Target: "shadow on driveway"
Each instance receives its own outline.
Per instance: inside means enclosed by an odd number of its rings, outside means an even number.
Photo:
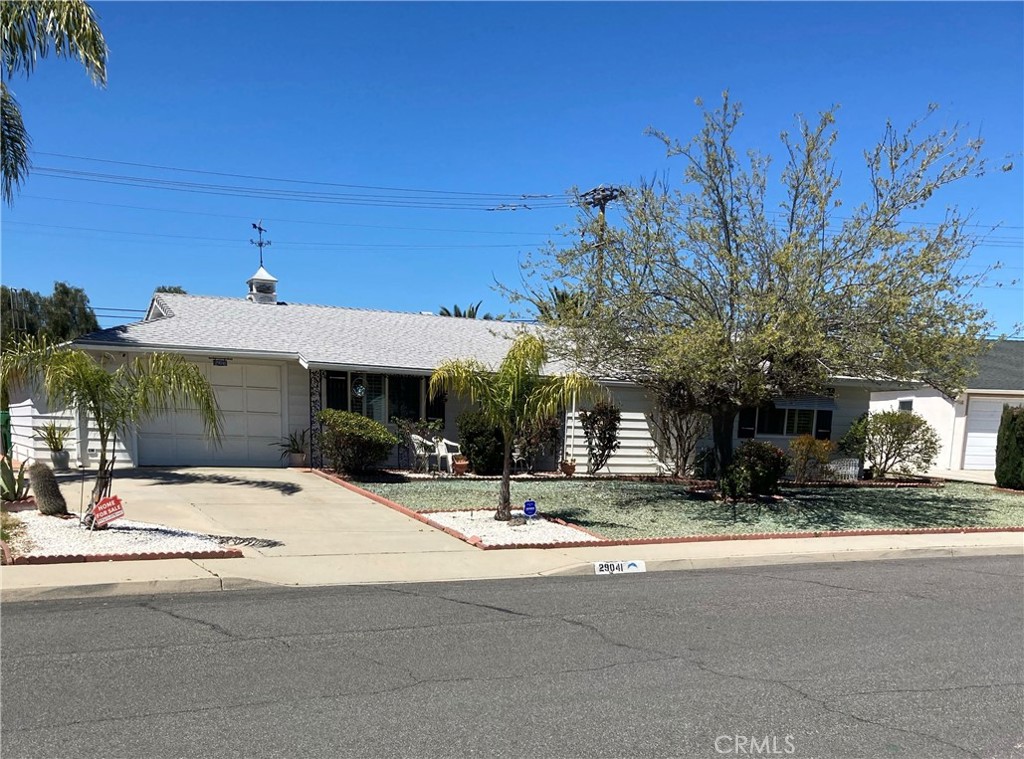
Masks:
[[[197,484],[228,485],[253,488],[260,490],[272,490],[284,495],[295,495],[303,490],[302,486],[296,483],[275,479],[270,469],[266,478],[256,478],[220,473],[215,473],[177,469],[172,470],[156,468],[137,468],[114,471],[114,483],[127,480],[152,485]],[[81,480],[80,471],[58,475],[59,481],[63,483]],[[87,471],[86,475],[88,480],[94,479],[96,471]]]

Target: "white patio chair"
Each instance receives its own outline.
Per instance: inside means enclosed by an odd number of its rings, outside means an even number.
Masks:
[[[421,471],[428,472],[430,469],[430,457],[437,457],[437,450],[435,445],[424,438],[413,433],[410,437],[412,447],[413,465],[413,471]]]
[[[443,470],[452,473],[453,469],[452,465],[453,457],[457,455],[461,455],[461,446],[455,442],[442,438],[435,438],[434,442],[439,470]]]

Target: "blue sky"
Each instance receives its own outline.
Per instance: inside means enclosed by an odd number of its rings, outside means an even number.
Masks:
[[[178,283],[194,294],[241,296],[259,260],[249,223],[262,218],[272,241],[265,265],[280,280],[279,297],[286,301],[416,311],[481,301],[488,312],[508,309],[492,282],[517,283],[520,256],[538,247],[573,217],[573,210],[551,198],[515,212],[484,210],[501,195],[563,194],[569,187],[630,183],[665,171],[679,179],[683,170],[644,129],[652,125],[684,140],[700,129],[696,96],[711,104],[728,88],[747,113],[741,132],[745,144],[772,152],[798,112],[811,115],[838,103],[839,159],[849,199],[862,197],[862,151],[879,140],[887,118],[902,126],[937,102],[936,126],[963,122],[986,139],[986,153],[997,166],[1012,159],[1018,167],[943,192],[915,220],[938,221],[947,203],[974,210],[977,224],[1004,224],[972,257],[972,269],[1004,263],[981,295],[1002,332],[1022,321],[1024,206],[1021,168],[1024,143],[1024,6],[1020,3],[373,3],[138,3],[95,3],[110,50],[108,88],[94,88],[77,65],[47,58],[29,79],[12,80],[33,139],[35,171],[2,221],[2,280],[7,285],[48,292],[57,278],[85,288],[106,326],[131,319],[111,318],[111,309],[144,309],[156,285]],[[67,171],[194,183],[189,191],[110,184]],[[242,175],[360,186],[299,185],[85,160],[68,156]],[[275,198],[196,193],[195,183],[274,188]],[[347,193],[346,203],[283,199],[279,190]],[[418,207],[367,196],[396,196],[370,187],[415,188]]]

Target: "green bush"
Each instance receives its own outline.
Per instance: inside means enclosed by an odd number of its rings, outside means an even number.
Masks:
[[[317,413],[317,420],[323,424],[320,443],[323,454],[335,471],[349,473],[361,472],[387,458],[390,452],[400,441],[380,423],[359,414],[332,409],[328,409]]]
[[[1000,487],[1011,489],[1024,490],[1024,407],[1004,405],[997,438],[995,476],[996,484]]]
[[[847,434],[839,444],[843,451],[856,456],[872,467],[874,476],[883,479],[891,470],[908,475],[928,469],[938,456],[940,441],[938,433],[923,417],[912,411],[890,410],[865,414],[855,420]]]
[[[609,403],[601,401],[595,404],[591,410],[580,411],[579,416],[580,422],[587,441],[588,457],[588,472],[593,475],[605,466],[612,453],[619,448],[618,433],[621,420],[621,413],[619,408]]]
[[[754,495],[768,495],[777,492],[779,481],[789,466],[789,458],[784,451],[770,443],[762,441],[747,441],[737,448],[730,470],[723,479],[727,486],[734,489],[739,495],[729,497],[740,497],[747,494]],[[747,493],[740,492],[740,486],[747,487]]]
[[[469,409],[458,416],[457,423],[460,436],[459,440],[463,454],[468,458],[473,472],[479,475],[497,475],[502,473],[504,460],[503,437],[501,430],[487,419],[483,412]]]
[[[828,465],[836,446],[831,440],[819,440],[810,434],[799,436],[790,442],[788,452],[791,460],[790,469],[794,479],[800,482],[805,482],[824,479],[830,476]]]
[[[516,438],[515,445],[526,460],[529,472],[533,472],[538,459],[542,456],[549,455],[558,458],[563,439],[563,427],[561,419],[554,415],[532,424]]]

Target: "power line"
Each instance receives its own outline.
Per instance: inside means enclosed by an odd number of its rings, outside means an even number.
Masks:
[[[39,155],[95,162],[198,174],[265,181],[360,189],[367,189],[384,191],[496,198],[534,199],[539,198],[570,198],[565,193],[551,194],[517,193],[497,193],[466,191],[456,191],[416,188],[407,188],[327,182],[311,180],[299,180],[287,178],[258,176],[140,163],[39,151],[33,151]]]

